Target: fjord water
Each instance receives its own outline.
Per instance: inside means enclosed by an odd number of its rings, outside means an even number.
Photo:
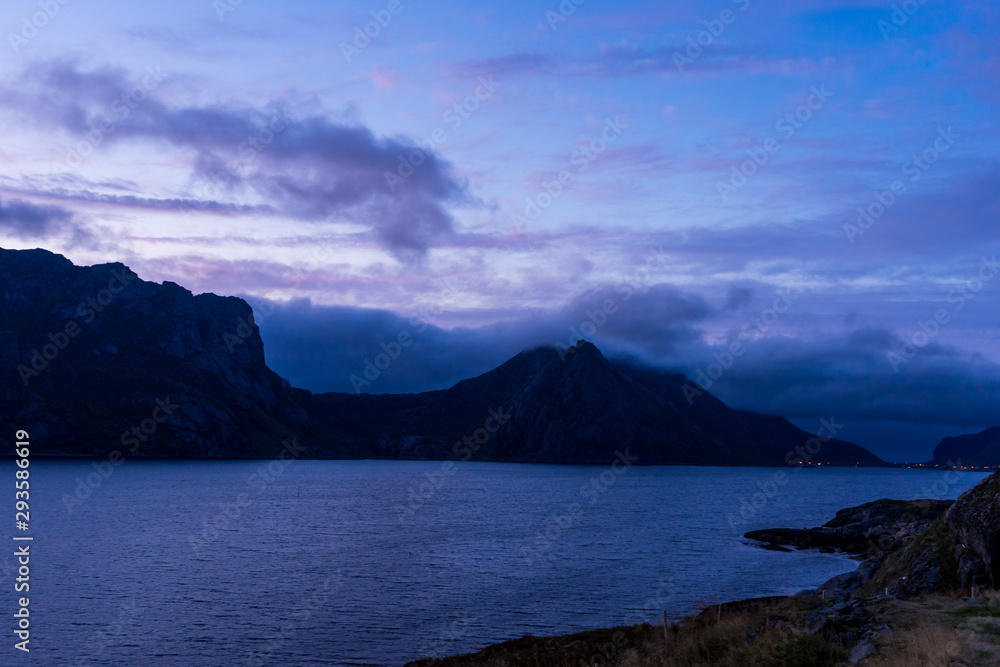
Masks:
[[[25,665],[397,665],[422,656],[454,654],[525,634],[544,635],[660,619],[663,608],[675,618],[716,602],[799,591],[857,566],[841,556],[809,552],[779,553],[746,544],[741,533],[758,527],[821,525],[842,508],[881,498],[956,497],[984,475],[892,469],[814,469],[777,471],[763,468],[683,467],[594,467],[461,462],[443,472],[440,462],[294,461],[281,465],[257,461],[169,462],[127,461],[103,480],[89,461],[34,461],[32,467],[31,654]],[[0,558],[5,609],[13,610],[13,559]],[[0,479],[14,479],[13,465],[2,463]]]

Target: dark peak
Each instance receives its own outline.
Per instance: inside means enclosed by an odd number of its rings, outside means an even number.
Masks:
[[[92,265],[90,268],[94,270],[98,270],[104,273],[112,272],[113,271],[137,276],[139,275],[127,265],[121,262],[109,262],[105,263]]]
[[[981,432],[955,436],[947,436],[941,440],[938,446],[946,445],[952,443],[958,443],[965,442],[969,443],[978,442],[989,444],[994,440],[1000,439],[1000,426],[996,426],[987,428]]]
[[[951,465],[959,464],[970,465],[996,465],[1000,460],[1000,426],[994,426],[977,433],[946,437],[940,441],[934,449],[932,463]]]
[[[593,354],[595,353],[603,358],[603,356],[597,346],[584,339],[579,339],[575,345],[569,348],[569,350],[577,352],[584,352],[589,354]]]
[[[175,282],[166,280],[159,284],[154,282],[144,280],[126,264],[117,261],[90,265],[77,265],[63,255],[41,248],[26,250],[13,250],[0,248],[0,270],[5,266],[13,268],[17,271],[48,269],[60,271],[66,275],[81,278],[99,279],[115,274],[135,276],[135,283],[154,287],[159,293],[175,297],[205,297],[204,302],[216,299],[226,303],[241,303],[250,308],[243,298],[231,296],[221,296],[210,292],[196,295],[185,287]]]
[[[26,250],[11,250],[0,248],[0,263],[9,266],[20,266],[36,270],[41,267],[63,271],[68,275],[83,276],[103,276],[115,271],[133,275],[138,275],[126,265],[120,262],[112,262],[90,265],[77,265],[63,255],[41,248]]]
[[[582,341],[570,348],[560,344],[541,346],[524,350],[497,367],[479,376],[461,381],[452,387],[468,387],[482,383],[492,383],[497,382],[518,384],[542,376],[564,375],[568,373],[578,376],[582,373],[594,375],[589,369],[605,368],[610,369],[610,364],[597,347],[587,341]]]
[[[13,249],[0,248],[0,252],[7,253],[12,255],[35,256],[46,256],[60,258],[63,260],[70,261],[62,255],[43,248],[25,249],[21,250]]]
[[[162,286],[168,293],[172,293],[183,294],[189,296],[193,296],[191,291],[176,283],[172,281],[163,281]]]
[[[610,367],[610,363],[604,356],[597,346],[585,340],[580,340],[573,346],[565,350],[560,350],[560,356],[565,362],[569,366],[579,367],[584,365],[591,366],[595,364],[605,367]]]
[[[523,351],[506,363],[526,362],[535,363],[558,363],[565,366],[571,362],[577,364],[591,362],[608,363],[601,351],[593,344],[584,340],[580,340],[575,345],[568,347],[562,344],[541,346]]]
[[[7,260],[21,261],[39,263],[48,262],[48,263],[73,266],[72,261],[62,255],[40,248],[21,250],[0,248],[0,252],[4,255]]]
[[[596,361],[594,360],[605,360],[604,356],[598,348],[593,344],[585,340],[581,339],[575,344],[568,347],[564,344],[558,343],[554,346],[549,346],[543,349],[554,351],[558,356],[561,362],[567,363],[575,359]]]

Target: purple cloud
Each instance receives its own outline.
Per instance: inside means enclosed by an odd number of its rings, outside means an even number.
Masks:
[[[24,200],[14,199],[5,201],[0,200],[0,230],[22,239],[31,238],[43,238],[73,227],[73,215],[65,209],[59,207],[47,205],[38,205]]]
[[[155,142],[194,152],[194,164],[188,196],[159,203],[142,198],[116,197],[107,202],[163,208],[242,212],[233,202],[242,196],[264,200],[260,210],[271,210],[299,220],[366,224],[381,244],[399,255],[422,255],[432,245],[452,235],[454,222],[448,207],[475,203],[465,184],[453,176],[451,166],[432,150],[402,137],[382,138],[360,125],[335,122],[319,115],[295,116],[278,102],[261,108],[243,106],[171,107],[156,97],[155,89],[166,75],[153,68],[135,77],[120,69],[81,70],[76,63],[61,61],[32,66],[21,75],[17,92],[4,90],[4,103],[29,115],[43,126],[61,128],[90,143]],[[185,198],[199,203],[189,206]]]

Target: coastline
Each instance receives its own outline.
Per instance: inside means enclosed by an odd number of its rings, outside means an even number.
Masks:
[[[881,500],[842,510],[824,526],[807,529],[774,529],[746,534],[763,548],[834,548],[861,561],[856,569],[794,595],[750,598],[712,605],[673,624],[664,616],[664,623],[614,627],[547,637],[524,637],[494,644],[472,653],[442,658],[420,658],[403,667],[519,667],[523,665],[634,667],[653,664],[662,667],[737,667],[743,665],[822,667],[877,664],[894,666],[973,667],[1000,664],[1000,591],[981,589],[995,554],[972,547],[986,531],[993,531],[991,512],[1000,498],[1000,475],[993,475],[954,501],[907,501]]]
[[[873,654],[884,658],[880,663],[896,667],[968,665],[972,667],[1000,664],[1000,651],[981,626],[996,627],[1000,609],[1000,596],[992,592],[974,599],[937,594],[906,602],[886,597],[853,604],[840,603],[835,618],[826,611],[831,608],[817,595],[774,596],[733,601],[712,606],[667,627],[647,624],[615,627],[547,637],[524,637],[488,646],[473,653],[442,658],[425,658],[406,663],[403,667],[517,667],[529,665],[635,667],[642,665],[759,665],[815,667],[869,664]],[[861,641],[849,648],[826,636],[829,628],[851,627],[860,622]]]
[[[988,466],[952,466],[922,463],[924,464],[886,462],[881,464],[836,464],[776,465],[752,463],[735,464],[704,462],[649,463],[633,462],[631,466],[645,468],[670,467],[753,468],[784,470],[817,470],[832,468],[884,469],[889,468],[935,472],[950,471],[985,473],[993,473],[1000,470],[1000,465]],[[295,460],[310,461],[343,461],[348,462],[371,461],[393,461],[443,463],[495,463],[533,465],[585,467],[589,468],[607,466],[607,461],[581,462],[533,461],[478,458],[466,460],[459,458],[367,457],[319,457],[300,455]],[[269,457],[253,456],[242,457],[230,456],[197,457],[187,456],[158,456],[132,455],[123,460],[136,462],[179,461],[204,461],[208,462],[225,461],[236,461],[247,462],[280,460],[278,456]],[[50,454],[33,455],[33,460],[66,461],[105,461],[106,456],[78,454]],[[0,460],[13,460],[17,457],[11,452],[0,454]]]

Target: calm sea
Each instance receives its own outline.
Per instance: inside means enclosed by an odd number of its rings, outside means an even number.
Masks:
[[[455,654],[526,634],[542,635],[662,619],[661,609],[676,618],[715,602],[772,594],[792,593],[854,568],[855,562],[831,554],[769,552],[745,543],[741,533],[760,527],[820,525],[841,508],[880,498],[955,497],[984,476],[911,470],[664,467],[590,467],[485,463],[385,462],[128,462],[102,472],[88,462],[36,461],[31,466],[31,652],[26,657],[13,649],[14,546],[0,556],[0,593],[4,615],[0,664],[210,666],[233,665],[397,665],[422,656]],[[9,487],[10,536],[14,536],[13,466],[0,463],[0,486]]]

